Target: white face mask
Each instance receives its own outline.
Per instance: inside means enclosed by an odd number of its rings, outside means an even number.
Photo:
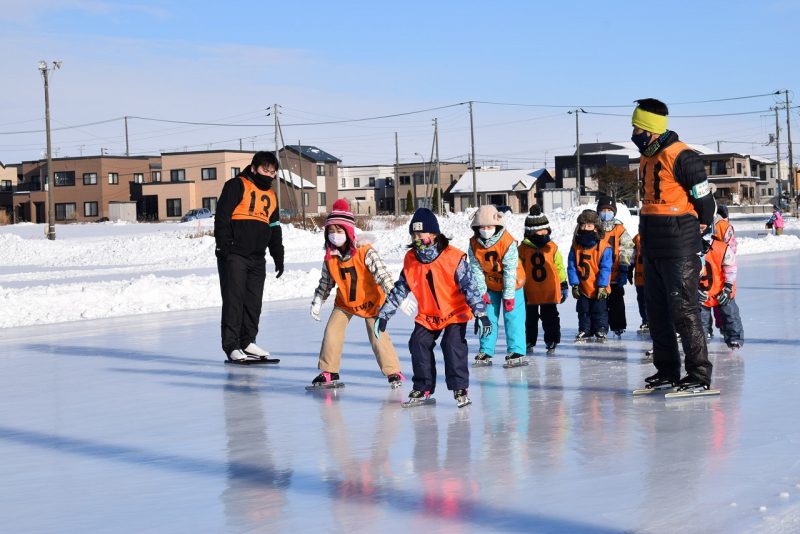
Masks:
[[[338,248],[345,244],[347,238],[346,234],[342,233],[329,233],[328,238],[329,242]]]
[[[496,230],[494,228],[486,229],[481,228],[480,230],[479,228],[479,233],[484,240],[490,239],[491,237],[495,235]]]

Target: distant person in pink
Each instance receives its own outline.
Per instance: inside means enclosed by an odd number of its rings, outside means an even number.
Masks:
[[[767,221],[766,226],[767,229],[774,229],[775,235],[782,235],[784,227],[784,222],[782,214],[780,208],[777,206],[773,206],[774,211],[770,219]]]

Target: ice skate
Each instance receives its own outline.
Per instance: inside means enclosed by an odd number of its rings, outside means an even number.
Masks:
[[[554,354],[556,349],[557,343],[553,342],[550,342],[546,344],[546,355],[550,355]]]
[[[600,331],[595,334],[595,338],[596,342],[600,343],[604,343],[607,339],[607,335],[605,331]]]
[[[638,331],[640,333],[649,333],[649,325],[646,321],[639,326]]]
[[[645,395],[654,393],[658,391],[673,390],[675,387],[675,382],[662,376],[658,373],[645,378],[645,388],[637,389],[632,392],[634,396]]]
[[[457,407],[460,408],[464,407],[468,405],[472,402],[469,398],[467,389],[459,389],[454,391],[454,397],[457,403]]]
[[[343,388],[345,384],[339,381],[339,374],[337,373],[322,372],[316,377],[312,381],[311,385],[305,387],[305,389],[309,391],[317,390]]]
[[[535,344],[531,343],[528,343],[526,346],[526,352],[528,355],[532,355],[534,352]]]
[[[426,391],[412,390],[409,394],[409,398],[406,402],[402,403],[402,407],[407,408],[427,405],[436,403],[436,400],[430,396],[430,391]]]
[[[406,379],[402,373],[399,372],[388,375],[387,379],[391,388],[394,389],[400,388],[402,386],[402,382],[406,380]]]
[[[516,353],[512,353],[507,355],[505,359],[505,363],[503,365],[504,368],[510,368],[524,366],[528,365],[529,363],[523,355]]]
[[[576,335],[575,339],[575,343],[583,343],[587,341],[589,337],[587,333],[583,331],[579,331]]]
[[[652,362],[654,353],[653,349],[650,349],[645,351],[644,355],[641,360],[641,362],[646,363]]]
[[[727,344],[727,346],[732,350],[737,350],[741,348],[741,343],[737,341],[733,341]]]
[[[250,343],[243,351],[246,356],[246,358],[249,363],[253,363],[276,364],[280,362],[280,359],[274,358],[270,358],[270,353],[254,343]]]
[[[472,365],[472,367],[483,367],[492,365],[492,357],[480,351],[476,356]]]
[[[721,391],[717,390],[711,389],[709,384],[705,384],[695,377],[690,376],[686,376],[678,382],[676,391],[669,393],[664,396],[667,398],[683,398],[700,396],[719,395]]]
[[[619,330],[615,330],[614,333],[616,336],[621,338],[622,335],[625,331],[625,329],[617,329]]]
[[[249,359],[246,353],[240,349],[235,349],[227,354],[227,358],[225,361],[226,364],[244,365],[249,365],[255,363],[266,363],[259,360],[258,361]]]

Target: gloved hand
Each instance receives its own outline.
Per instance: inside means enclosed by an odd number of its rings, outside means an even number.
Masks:
[[[488,316],[484,315],[480,315],[475,317],[475,334],[482,338],[486,337],[490,335],[492,331],[492,325],[490,320]]]
[[[716,298],[720,306],[723,306],[729,303],[731,299],[731,294],[733,290],[732,283],[726,282],[722,290]]]
[[[713,243],[713,234],[714,226],[710,225],[703,231],[701,236],[702,244],[702,250],[701,254],[704,255],[710,250]]]
[[[617,286],[624,286],[628,280],[628,275],[629,267],[627,266],[620,265],[618,270],[617,277],[615,281]]]
[[[409,296],[400,304],[399,308],[402,312],[408,316],[415,316],[417,311],[417,305],[415,301]]]
[[[491,304],[491,301],[489,296],[487,291],[487,293],[484,293],[483,297],[482,297],[485,304],[487,305]]]
[[[275,272],[276,270],[276,279],[281,277],[284,271],[284,264],[283,259],[280,259],[280,261],[276,261]]]
[[[385,331],[387,326],[388,320],[380,317],[375,320],[373,327],[373,332],[376,339],[380,338],[381,333]]]
[[[629,284],[633,284],[634,280],[634,269],[630,267],[627,273],[627,280]]]
[[[572,294],[573,296],[576,300],[580,298],[581,296],[581,294],[579,286],[575,285],[577,286],[572,286]]]
[[[511,299],[503,299],[503,306],[506,313],[513,311],[515,304],[515,299],[513,298]]]
[[[215,249],[215,254],[217,258],[224,261],[227,257],[229,252],[230,245],[221,243],[217,243]]]
[[[312,301],[311,310],[311,316],[315,321],[320,321],[320,313],[322,304],[321,299],[316,295]]]
[[[568,286],[567,282],[562,282],[561,285],[561,298],[560,303],[564,303],[567,299],[568,295]]]
[[[701,290],[702,289],[698,290],[698,294],[699,304],[703,304],[708,301],[709,297],[707,291]]]
[[[609,294],[608,290],[604,287],[602,287],[598,289],[597,300],[602,300],[607,299]]]

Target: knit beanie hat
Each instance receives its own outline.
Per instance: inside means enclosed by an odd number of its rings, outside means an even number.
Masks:
[[[586,209],[581,212],[577,219],[576,234],[582,224],[593,224],[595,227],[595,233],[599,240],[603,238],[605,234],[598,214],[595,210]]]
[[[615,216],[617,213],[617,208],[615,200],[611,197],[606,195],[601,195],[598,199],[596,211],[599,213],[602,209],[606,208],[612,210]]]
[[[726,205],[722,204],[718,204],[717,207],[717,214],[719,214],[723,219],[727,219],[729,217],[729,213],[728,208]]]
[[[537,203],[530,208],[529,213],[525,220],[525,234],[532,234],[543,229],[548,229],[548,234],[549,236],[552,232],[548,219],[544,213],[543,214],[541,208]]]
[[[340,198],[335,201],[332,207],[332,210],[327,217],[324,225],[326,240],[326,247],[328,251],[325,258],[329,260],[332,245],[327,240],[328,228],[332,225],[336,225],[340,226],[344,229],[350,244],[351,254],[356,252],[355,223],[355,218],[346,199]]]
[[[432,233],[437,234],[441,233],[437,219],[434,213],[430,209],[424,208],[418,208],[415,212],[409,225],[409,233],[420,232]]]
[[[489,205],[484,205],[479,208],[474,215],[471,222],[471,227],[488,226],[504,226],[504,220],[502,215],[493,204],[487,204]]]

